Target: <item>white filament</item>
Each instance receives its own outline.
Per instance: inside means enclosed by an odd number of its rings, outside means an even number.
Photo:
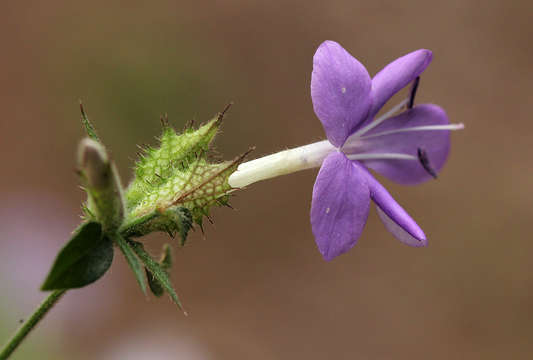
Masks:
[[[411,160],[418,160],[418,157],[412,155],[400,153],[369,153],[367,154],[354,154],[346,155],[348,159],[353,160],[363,160],[384,159],[388,159]]]
[[[460,123],[459,124],[437,125],[418,126],[391,130],[381,132],[365,136],[360,137],[361,140],[366,139],[387,135],[397,133],[415,131],[423,131],[446,130],[459,130],[464,129],[464,124]]]
[[[399,103],[392,108],[387,112],[368,124],[368,125],[361,129],[356,132],[349,137],[346,142],[347,142],[352,138],[358,138],[380,124],[384,121],[390,118],[403,107],[404,107],[410,99],[405,99]]]

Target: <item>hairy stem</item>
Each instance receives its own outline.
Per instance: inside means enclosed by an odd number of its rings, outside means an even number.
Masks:
[[[56,290],[49,295],[39,306],[29,318],[23,324],[0,351],[0,360],[8,359],[9,357],[16,349],[30,332],[63,295],[67,290]]]

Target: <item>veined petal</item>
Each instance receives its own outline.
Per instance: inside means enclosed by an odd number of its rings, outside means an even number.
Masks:
[[[370,201],[369,189],[366,180],[366,171],[359,165],[348,160],[345,155],[339,152],[332,152],[324,161],[314,184],[311,209],[311,224],[316,243],[325,260],[329,261],[335,257],[344,253],[354,246],[361,234],[368,216]]]
[[[349,150],[359,154],[386,153],[394,153],[410,155],[418,160],[418,149],[424,150],[430,165],[436,172],[440,171],[446,161],[450,146],[450,130],[442,129],[442,125],[449,125],[449,120],[443,109],[433,104],[424,104],[415,107],[385,121],[371,130],[360,138],[354,148]],[[433,178],[420,162],[416,160],[385,159],[360,160],[368,167],[398,183],[405,184],[416,184]]]
[[[315,113],[322,123],[329,141],[337,147],[342,146],[347,137],[354,132],[357,128],[366,118],[371,105],[371,82],[370,77],[365,67],[336,42],[332,41],[326,41],[318,47],[313,59],[313,69],[311,83],[311,95]]]
[[[425,49],[420,49],[403,56],[393,61],[376,74],[372,80],[372,89],[371,94],[373,101],[372,107],[369,118],[373,117],[393,95],[406,86],[418,76],[422,73],[432,60],[432,52]]]
[[[427,242],[425,234],[417,224],[408,214],[394,199],[386,189],[368,172],[366,172],[367,182],[370,192],[371,197],[378,207],[378,213],[386,228],[399,240],[411,246],[426,246]]]

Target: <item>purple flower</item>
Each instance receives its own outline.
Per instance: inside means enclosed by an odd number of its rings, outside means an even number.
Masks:
[[[462,128],[462,124],[450,125],[446,114],[442,108],[431,104],[425,104],[412,107],[412,99],[407,99],[380,118],[374,119],[375,115],[394,94],[412,82],[418,84],[418,77],[430,63],[433,54],[428,50],[417,50],[393,61],[371,79],[365,67],[336,42],[327,41],[321,44],[314,56],[311,86],[311,94],[315,113],[322,123],[329,141],[336,149],[328,155],[322,164],[314,185],[311,210],[311,223],[318,247],[324,258],[328,261],[352,248],[360,236],[367,220],[371,199],[376,203],[379,216],[389,231],[402,242],[411,246],[427,246],[427,240],[423,231],[380,183],[368,172],[367,167],[399,184],[416,184],[430,179],[442,168],[448,155],[450,130]],[[408,109],[396,116],[391,115],[406,105]]]

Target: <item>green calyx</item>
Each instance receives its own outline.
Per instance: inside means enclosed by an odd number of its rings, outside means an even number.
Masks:
[[[209,217],[209,210],[212,205],[226,205],[230,193],[234,190],[228,183],[228,179],[247,154],[243,154],[232,161],[213,163],[208,160],[207,154],[213,140],[219,129],[224,112],[221,112],[204,125],[195,130],[190,127],[180,135],[164,122],[163,135],[159,138],[160,148],[145,148],[135,168],[136,177],[130,184],[125,193],[127,213],[126,223],[136,223],[136,220],[154,214],[147,222],[137,222],[130,235],[141,236],[152,231],[163,231],[171,234],[180,233],[183,242],[190,225],[190,219],[201,226],[204,215]]]
[[[196,130],[189,126],[181,135],[170,127],[167,120],[163,118],[163,133],[159,140],[159,148],[145,148],[135,167],[135,177],[124,191],[115,165],[80,103],[83,124],[89,137],[81,141],[78,151],[78,171],[83,188],[87,193],[87,200],[83,207],[84,221],[58,255],[42,287],[43,291],[60,290],[83,287],[97,280],[107,272],[113,259],[114,248],[118,248],[123,254],[141,289],[145,294],[147,287],[158,297],[166,292],[181,309],[181,303],[170,281],[170,269],[172,262],[170,246],[164,246],[162,260],[157,261],[145,250],[143,244],[131,239],[156,231],[168,232],[173,238],[178,233],[181,247],[185,244],[188,234],[194,223],[202,226],[202,219],[209,216],[209,210],[214,205],[227,205],[230,194],[234,189],[228,183],[228,178],[237,168],[248,152],[231,161],[219,162],[210,162],[207,155],[220,126],[225,113],[229,106],[211,120]]]

